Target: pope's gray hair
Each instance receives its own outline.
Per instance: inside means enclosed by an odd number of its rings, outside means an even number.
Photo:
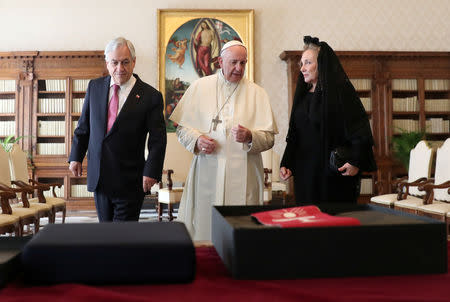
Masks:
[[[130,51],[131,57],[134,61],[135,57],[135,50],[134,46],[131,41],[128,40],[122,37],[119,37],[112,40],[106,45],[104,54],[105,56],[105,60],[108,61],[108,54],[113,51],[115,51],[118,47],[126,45]]]

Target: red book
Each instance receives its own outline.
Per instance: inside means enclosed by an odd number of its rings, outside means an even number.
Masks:
[[[351,226],[360,225],[360,221],[358,219],[349,217],[337,217],[321,212],[317,206],[303,206],[301,207],[294,207],[254,213],[250,215],[258,220],[261,224],[283,227],[310,227],[333,226]]]

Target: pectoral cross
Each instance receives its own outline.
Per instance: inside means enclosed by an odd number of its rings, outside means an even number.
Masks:
[[[213,130],[216,131],[218,123],[220,123],[223,121],[219,119],[218,116],[218,115],[213,119],[212,120],[213,126]]]

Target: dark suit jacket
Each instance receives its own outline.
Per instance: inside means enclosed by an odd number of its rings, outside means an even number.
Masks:
[[[138,76],[134,75],[137,80],[115,121],[110,131],[106,133],[109,88],[111,77],[107,76],[90,81],[88,86],[82,111],[77,127],[74,133],[71,152],[69,160],[81,162],[87,152],[88,167],[87,180],[88,191],[95,191],[99,184],[111,197],[132,198],[143,196],[142,177],[146,176],[161,180],[166,144],[166,132],[163,114],[163,101],[161,93],[151,86],[140,80]],[[147,160],[144,157],[146,134],[149,133],[148,148],[149,153]]]

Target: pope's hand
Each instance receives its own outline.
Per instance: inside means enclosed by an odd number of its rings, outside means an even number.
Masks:
[[[236,142],[243,143],[248,143],[252,142],[252,134],[250,130],[240,125],[236,126],[231,129],[231,132]]]
[[[214,151],[216,147],[216,143],[215,140],[207,136],[203,135],[201,135],[197,140],[196,146],[197,152],[206,154],[210,154]]]
[[[292,174],[291,170],[284,167],[281,167],[280,170],[280,178],[285,181],[286,180],[292,176]]]

